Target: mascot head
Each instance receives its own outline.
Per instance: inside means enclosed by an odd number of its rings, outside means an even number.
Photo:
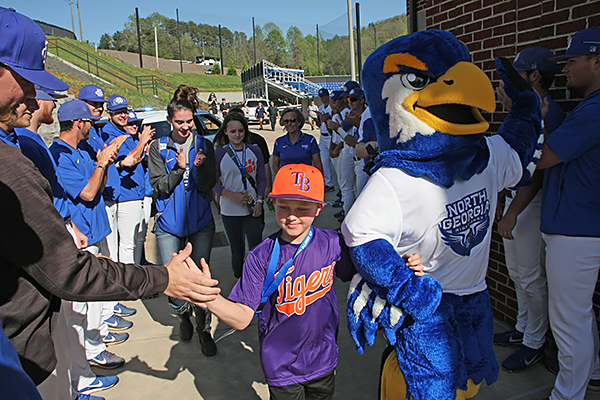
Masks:
[[[365,62],[362,75],[366,95],[377,129],[380,151],[405,148],[404,144],[419,135],[430,136],[435,132],[451,135],[471,135],[485,132],[489,126],[480,113],[479,108],[492,113],[495,109],[495,100],[493,88],[486,74],[470,62],[469,52],[465,45],[449,32],[436,30],[427,30],[397,38],[378,48]]]

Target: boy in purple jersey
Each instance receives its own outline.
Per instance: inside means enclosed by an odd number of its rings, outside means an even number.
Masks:
[[[211,312],[224,322],[236,329],[243,330],[250,324],[257,310],[264,306],[258,317],[261,362],[269,388],[271,399],[329,399],[333,398],[335,373],[338,355],[337,336],[339,321],[337,301],[333,285],[334,272],[342,281],[349,281],[355,272],[348,250],[342,238],[334,231],[313,227],[312,223],[324,206],[324,181],[322,173],[315,167],[303,164],[290,164],[282,167],[276,175],[270,197],[275,198],[276,218],[281,230],[271,235],[249,252],[244,265],[242,278],[238,282],[227,299],[221,296],[206,304]],[[275,270],[285,274],[277,290],[262,302],[264,282],[268,279],[270,264],[276,266]],[[416,255],[411,257],[409,263],[419,268],[420,258]],[[202,260],[203,270],[208,273],[208,265]],[[277,274],[271,280],[277,283]],[[285,264],[291,261],[289,269]]]

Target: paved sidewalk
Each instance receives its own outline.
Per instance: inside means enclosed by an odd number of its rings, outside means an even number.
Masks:
[[[178,319],[168,304],[165,296],[161,294],[158,298],[124,303],[137,308],[138,313],[129,319],[135,323],[129,331],[131,338],[123,344],[108,348],[128,361],[123,367],[111,371],[94,368],[97,374],[117,374],[120,378],[119,384],[106,391],[94,394],[104,396],[107,400],[138,399],[167,400],[191,400],[195,399],[216,400],[267,400],[269,396],[260,364],[256,321],[244,331],[225,336],[231,329],[214,318],[212,326],[215,338],[219,338],[217,355],[209,359],[201,354],[197,333],[189,343],[179,342]],[[358,355],[346,327],[345,302],[348,284],[336,280],[334,286],[337,294],[340,311],[340,324],[339,341],[340,353],[336,379],[336,400],[357,399],[377,399],[380,357],[385,345],[383,336],[379,336],[374,347],[367,348],[364,355]],[[483,386],[476,399],[493,400],[541,400],[550,394],[555,376],[546,370],[541,362],[520,373],[511,373],[501,370],[498,381],[491,386]],[[235,283],[230,264],[230,255],[228,246],[213,249],[210,263],[213,276],[220,281],[223,294],[227,295]],[[339,228],[339,224],[332,215],[339,210],[327,205],[315,222],[316,226],[333,229]],[[271,148],[274,139],[284,133],[278,126],[274,133],[269,130],[257,131],[264,135]],[[267,210],[265,236],[278,229],[273,215]],[[148,260],[156,261],[156,243],[150,234],[147,243]],[[512,352],[514,348],[495,347],[499,363]],[[588,392],[586,400],[600,400],[600,393]],[[223,232],[221,217],[215,214],[217,232]],[[326,200],[332,202],[336,198],[334,193],[326,193]],[[502,330],[507,328],[498,323],[495,329]]]

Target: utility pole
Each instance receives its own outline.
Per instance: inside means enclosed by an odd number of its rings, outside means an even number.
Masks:
[[[76,2],[78,15],[79,24],[80,34],[80,41],[84,42],[83,41],[82,25],[81,20],[80,13],[79,0],[75,0],[78,2]]]
[[[360,79],[360,74],[362,70],[362,64],[361,43],[361,36],[360,15],[360,7],[359,3],[356,3],[355,8],[356,6],[356,14],[357,36],[357,47],[358,65],[359,81]]]
[[[219,23],[219,36],[220,54],[221,72],[222,76],[224,73],[224,64],[223,55],[222,36],[221,26]]]
[[[319,38],[319,29],[318,24],[316,24],[316,28],[317,46],[318,66],[318,71],[321,71],[320,64],[320,55]]]
[[[179,23],[179,18],[178,9],[176,9],[177,21],[178,38],[179,44],[180,62],[180,70],[182,74],[183,72],[182,58],[181,39],[181,35]]]
[[[377,30],[375,25],[373,26],[374,28],[374,49],[377,49],[378,48],[377,43]]]
[[[142,52],[141,37],[139,19],[139,14],[138,7],[135,8],[136,14],[136,22],[137,30],[138,42],[139,58],[140,64],[140,68],[143,68],[143,61]]]
[[[253,34],[254,52],[254,64],[258,63],[257,62],[256,53],[256,44],[255,27],[255,21],[253,16],[252,19]]]
[[[353,20],[352,15],[352,9],[351,4],[352,0],[347,0],[348,18],[348,27],[350,43],[350,54],[351,80],[356,81],[356,67],[355,63],[354,44]]]
[[[70,5],[71,14],[72,24],[72,31],[74,35],[76,35],[75,32],[74,13],[73,12],[73,2],[72,0],[68,0],[68,1]]]
[[[155,25],[154,29],[155,43],[155,51],[156,65],[156,69],[159,70],[159,62],[158,57],[159,59],[158,53],[158,49],[157,32],[157,28]]]

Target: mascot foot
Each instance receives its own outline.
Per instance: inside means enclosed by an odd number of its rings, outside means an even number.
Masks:
[[[383,364],[381,371],[380,382],[380,400],[405,400],[409,398],[412,400],[413,396],[407,397],[407,389],[403,375],[399,367],[397,358],[392,346],[388,346],[384,351],[382,362]],[[456,400],[464,400],[473,398],[478,393],[481,383],[476,385],[470,378],[467,383],[467,390],[457,389],[456,394]]]

